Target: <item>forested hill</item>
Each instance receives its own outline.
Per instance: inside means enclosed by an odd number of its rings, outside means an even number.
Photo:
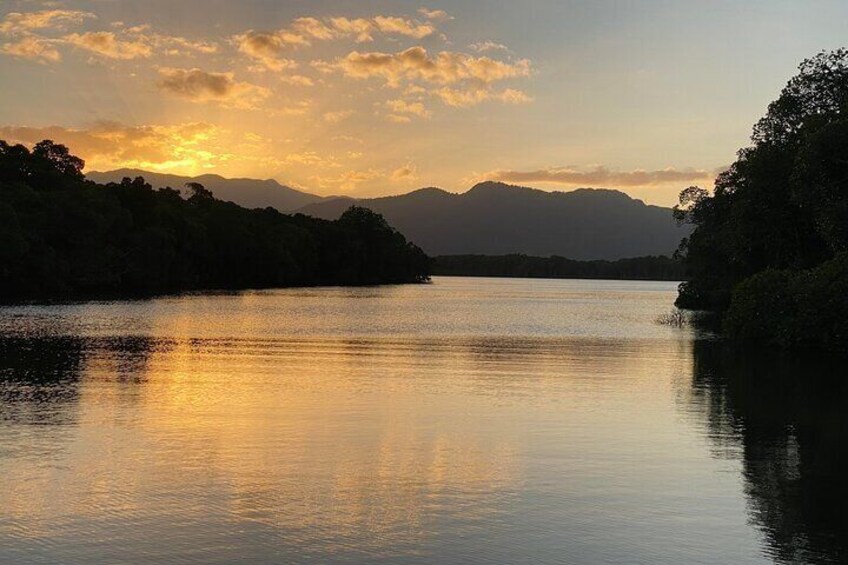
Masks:
[[[271,207],[283,212],[289,212],[307,205],[321,201],[322,197],[283,185],[272,179],[263,180],[246,178],[227,178],[214,174],[206,174],[194,177],[183,176],[132,169],[120,169],[106,172],[86,172],[86,178],[101,184],[113,182],[120,183],[123,178],[135,178],[141,176],[154,187],[181,187],[190,182],[202,184],[206,188],[212,191],[217,199],[233,202],[247,208],[260,208]]]
[[[326,199],[298,210],[312,216],[334,219],[353,203],[377,211],[430,255],[482,254],[487,255],[522,254],[541,256],[557,255],[579,260],[614,259],[642,256],[672,254],[692,228],[675,223],[671,209],[646,204],[616,190],[596,189],[581,189],[569,192],[552,192],[486,181],[475,186],[465,193],[455,194],[436,188],[427,188],[398,196],[358,200],[340,198]]]
[[[187,199],[175,188],[154,188],[140,178],[102,185],[86,180],[82,174],[83,162],[62,146],[45,140],[30,149],[0,141],[0,300],[167,292],[194,289],[227,289],[312,285],[352,285],[418,282],[428,279],[429,258],[374,212],[354,206],[335,221],[283,214],[271,208],[250,210],[215,199],[211,191],[196,183],[187,185]]]

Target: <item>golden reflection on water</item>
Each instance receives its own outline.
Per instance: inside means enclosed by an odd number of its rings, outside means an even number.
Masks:
[[[312,530],[336,539],[352,540],[376,553],[427,541],[434,514],[457,514],[467,523],[484,522],[522,485],[523,430],[515,427],[511,413],[558,404],[566,413],[585,402],[586,391],[612,391],[620,403],[631,392],[658,403],[660,397],[644,394],[657,386],[657,362],[650,344],[516,339],[463,340],[289,340],[121,340],[88,350],[80,371],[79,398],[69,407],[76,425],[58,436],[50,434],[53,463],[5,468],[5,479],[16,488],[4,494],[5,514],[18,525],[18,533],[33,538],[50,538],[73,522],[102,520],[105,513],[128,521],[147,512],[153,500],[165,511],[177,502],[183,519],[198,517],[212,505],[236,519],[263,523],[283,531]],[[687,345],[682,342],[660,370],[681,371]],[[584,424],[604,429],[604,418],[581,409]],[[663,407],[643,404],[643,427]],[[493,404],[500,407],[500,418],[487,413]]]

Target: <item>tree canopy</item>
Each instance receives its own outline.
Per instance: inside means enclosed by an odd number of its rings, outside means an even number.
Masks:
[[[82,173],[84,162],[70,153],[66,147],[45,139],[32,149],[0,141],[0,297],[6,300],[29,297],[168,292],[191,289],[240,288],[311,285],[356,285],[426,281],[429,277],[429,258],[374,212],[354,206],[335,222],[298,215],[284,215],[271,208],[249,210],[217,199],[201,184],[191,183],[182,190],[167,187],[155,189],[140,177],[102,186],[86,180]]]
[[[675,215],[680,221],[693,223],[695,230],[683,242],[678,252],[686,267],[689,280],[682,284],[677,302],[679,306],[724,312],[730,309],[736,336],[748,331],[745,321],[748,316],[766,316],[766,310],[777,308],[785,302],[770,300],[754,306],[755,298],[775,297],[777,281],[793,281],[795,293],[806,293],[804,280],[811,284],[816,275],[831,276],[845,263],[842,256],[848,249],[848,49],[821,53],[801,64],[797,75],[790,80],[777,99],[769,105],[767,113],[754,127],[751,146],[741,149],[735,163],[718,177],[712,194],[695,186],[682,191]],[[779,340],[769,330],[762,334],[768,341],[799,342],[805,340],[797,331],[791,340]],[[848,314],[845,296],[832,300],[832,306]],[[745,284],[746,280],[766,272],[773,273]],[[798,272],[808,273],[804,278],[793,275]],[[812,307],[808,300],[799,300],[808,307]]]

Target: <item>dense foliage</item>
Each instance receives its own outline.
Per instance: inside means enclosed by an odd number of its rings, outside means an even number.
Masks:
[[[843,253],[811,270],[779,270],[769,269],[744,280],[736,287],[731,304],[725,316],[725,326],[731,334],[742,339],[764,341],[784,346],[798,345],[831,349],[844,349],[848,341],[848,263],[848,254]]]
[[[674,280],[678,281],[683,279],[683,266],[679,261],[665,256],[652,256],[623,259],[612,261],[599,260],[591,261],[578,261],[557,256],[545,257],[536,257],[519,254],[497,256],[477,255],[451,255],[434,257],[432,274],[443,275],[502,277],[555,278],[600,279],[657,280]]]
[[[102,294],[151,293],[191,289],[242,288],[307,285],[357,285],[387,283],[421,282],[428,278],[429,258],[375,213],[353,206],[337,221],[285,215],[270,208],[249,210],[217,199],[200,184],[187,184],[187,198],[172,187],[155,190],[140,177],[102,186],[84,179],[83,162],[64,147],[45,140],[30,149],[0,141],[0,296],[4,299]]]
[[[678,250],[684,262],[689,280],[681,285],[677,306],[724,312],[730,310],[726,325],[729,335],[788,345],[803,344],[848,349],[848,336],[829,324],[832,318],[848,316],[848,298],[844,292],[844,253],[848,248],[848,60],[848,51],[844,49],[820,54],[802,63],[799,74],[793,77],[753,130],[752,145],[739,151],[737,161],[717,178],[713,194],[694,186],[684,191],[675,213],[679,220],[694,223],[695,229]],[[828,322],[815,329],[808,316],[827,315]]]

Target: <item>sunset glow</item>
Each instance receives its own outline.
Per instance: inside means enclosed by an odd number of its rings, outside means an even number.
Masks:
[[[805,55],[836,46],[845,33],[846,7],[838,2],[820,2],[816,11],[789,4],[756,2],[744,6],[691,3],[678,9],[659,1],[632,4],[565,2],[534,2],[531,9],[507,2],[490,11],[471,1],[426,5],[397,1],[369,3],[181,1],[177,7],[164,1],[130,2],[8,0],[0,5],[0,88],[5,102],[0,110],[0,138],[30,144],[47,137],[65,144],[87,161],[86,171],[127,167],[189,175],[212,172],[231,177],[270,178],[321,195],[371,196],[402,193],[425,185],[460,191],[485,178],[559,190],[585,186],[617,188],[650,202],[669,205],[685,185],[710,186],[715,173],[733,161],[735,149],[746,143],[750,127]],[[743,31],[734,23],[740,12],[757,12],[758,26]],[[773,42],[777,27],[792,26],[791,40]]]

